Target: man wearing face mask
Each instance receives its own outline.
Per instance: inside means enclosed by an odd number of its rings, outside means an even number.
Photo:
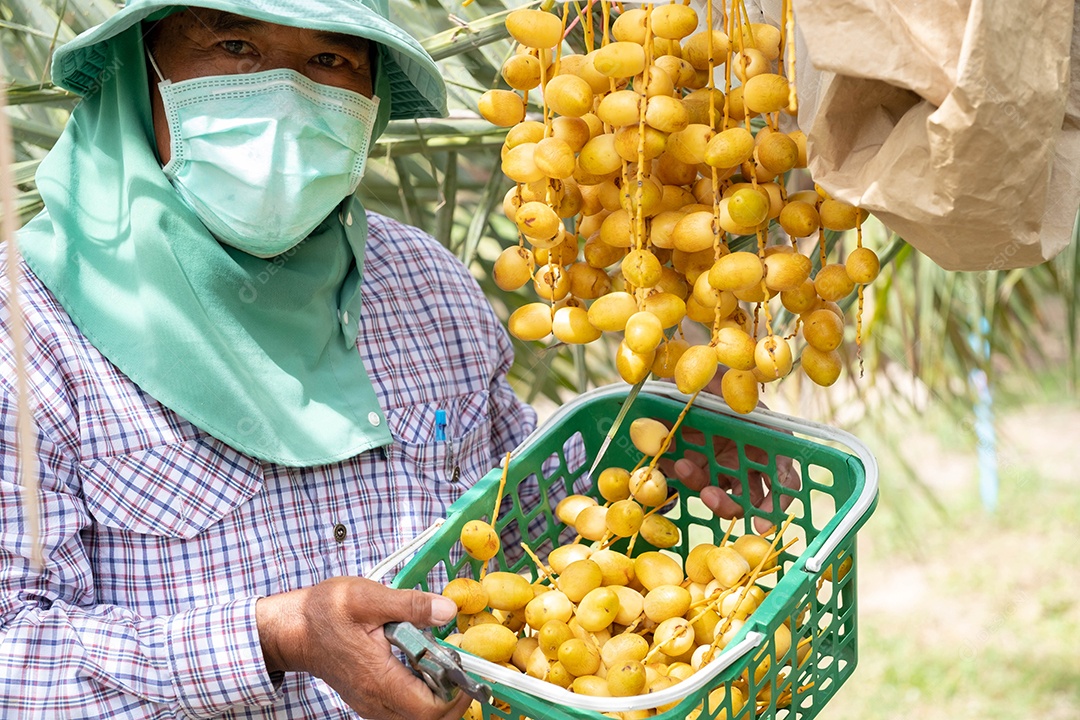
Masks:
[[[30,417],[36,442],[40,562],[30,533],[31,509],[22,498],[16,449],[16,365],[6,283],[0,289],[0,714],[4,717],[363,717],[419,720],[460,717],[469,699],[442,703],[392,655],[381,628],[390,620],[442,625],[455,615],[453,603],[429,593],[391,590],[362,578],[379,560],[423,531],[530,430],[536,419],[505,383],[513,352],[476,283],[449,253],[418,231],[366,212],[354,195],[372,144],[389,119],[440,115],[445,109],[443,82],[419,43],[386,19],[386,0],[205,0],[190,8],[133,0],[117,15],[57,50],[52,69],[56,83],[85,97],[36,177],[46,209],[18,235],[25,261],[18,299],[26,318]]]

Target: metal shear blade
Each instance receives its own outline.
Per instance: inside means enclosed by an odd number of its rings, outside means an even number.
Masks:
[[[469,696],[485,704],[491,700],[491,688],[487,684],[476,682],[463,669],[459,655],[451,648],[440,644],[429,631],[420,629],[408,622],[399,622],[385,624],[384,632],[389,642],[403,652],[413,669],[437,696],[446,701],[453,700],[459,689]]]

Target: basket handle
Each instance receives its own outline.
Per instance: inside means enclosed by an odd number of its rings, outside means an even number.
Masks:
[[[377,582],[381,580],[391,569],[402,561],[416,553],[439,529],[446,522],[445,518],[438,518],[425,530],[381,560],[366,574],[366,578]]]

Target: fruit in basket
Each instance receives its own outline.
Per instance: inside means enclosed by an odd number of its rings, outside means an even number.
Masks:
[[[608,506],[593,505],[585,508],[576,516],[574,526],[579,534],[587,540],[596,541],[601,540],[608,531],[608,524],[607,517],[609,510]]]
[[[644,512],[641,506],[635,501],[631,499],[616,501],[607,510],[605,518],[607,532],[619,537],[629,537],[635,534],[641,529],[644,516]]]
[[[584,544],[570,544],[554,548],[548,556],[547,563],[555,573],[561,575],[567,566],[576,561],[589,558],[594,552],[592,548]],[[573,525],[563,522],[571,527]]]
[[[668,555],[656,551],[643,553],[634,558],[635,576],[639,583],[647,590],[651,590],[662,585],[680,585],[683,579],[682,569],[677,561]]]
[[[660,623],[667,619],[684,616],[691,606],[691,597],[689,591],[679,585],[661,585],[650,591],[644,598],[643,612],[648,619],[656,623]]]
[[[457,578],[452,580],[444,587],[442,594],[455,602],[460,613],[471,615],[483,611],[488,605],[488,596],[481,583],[469,578]]]
[[[612,588],[619,597],[619,612],[615,620],[615,624],[626,626],[630,625],[640,618],[643,611],[644,598],[638,590],[625,586],[613,585]],[[636,563],[635,566],[635,575],[633,579],[636,580]]]
[[[574,613],[574,606],[565,594],[557,590],[553,590],[534,597],[525,607],[525,623],[535,630],[540,630],[549,622],[554,620],[564,623],[568,622]]]
[[[512,656],[518,641],[517,633],[497,623],[485,623],[468,628],[464,633],[461,642],[461,649],[491,662],[500,663],[508,662]]]
[[[483,711],[481,703],[477,700],[473,700],[462,717],[462,720],[483,720]]]
[[[473,520],[466,523],[462,529],[460,537],[461,545],[470,556],[477,560],[485,561],[489,560],[497,554],[500,548],[500,542],[498,534],[490,524],[480,520]]]
[[[558,660],[568,672],[576,677],[593,674],[600,669],[601,664],[599,651],[594,644],[588,643],[581,639],[576,637],[566,641],[559,646],[558,653]]]
[[[597,501],[593,498],[585,495],[576,494],[574,495],[569,495],[560,501],[555,508],[555,515],[560,521],[569,526],[574,526],[578,515],[585,507],[597,505]]]
[[[503,610],[517,610],[526,607],[534,598],[534,594],[531,584],[524,578],[516,573],[502,572],[492,572],[485,575],[481,582],[482,586],[488,597],[488,605],[494,609]]]
[[[658,454],[669,431],[668,427],[659,421],[651,418],[643,417],[634,420],[630,425],[629,433],[631,440],[635,447],[643,454],[650,457]]]
[[[631,473],[629,480],[629,489],[634,499],[644,506],[653,507],[661,505],[668,499],[668,488],[666,478],[658,469],[645,466]]]
[[[669,657],[677,657],[693,650],[695,634],[687,619],[680,617],[674,617],[659,623],[654,631],[654,647],[658,648],[661,652]]]
[[[603,498],[610,502],[614,502],[626,499],[630,497],[629,483],[630,473],[623,468],[612,467],[602,470],[597,480],[597,488]],[[633,432],[633,426],[630,431]]]
[[[608,668],[606,680],[609,693],[614,697],[639,695],[644,689],[646,681],[646,674],[644,666],[639,660],[627,660]]]
[[[634,579],[634,570],[633,561],[625,554],[609,549],[603,549],[595,552],[589,558],[600,567],[602,575],[602,586],[609,586],[626,585],[632,583]]]
[[[493,610],[458,616],[459,634],[447,639],[462,650],[578,693],[599,697],[623,697],[666,689],[693,676],[694,672],[735,639],[769,591],[756,583],[761,574],[773,572],[780,553],[774,551],[775,543],[750,533],[716,545],[705,542],[688,550],[684,568],[674,556],[656,551],[641,552],[632,558],[616,550],[574,543],[557,547],[548,556],[554,574],[535,585],[520,575],[503,571],[488,572],[479,583],[459,580],[447,585],[447,596],[470,597],[479,591],[488,595]],[[801,642],[789,661],[788,656],[794,637],[786,624],[774,631],[773,655],[757,654],[751,668],[758,685],[772,672],[783,680],[791,665],[808,656],[809,642]],[[616,501],[608,508],[576,498],[581,513],[637,505],[632,499]],[[656,708],[659,713],[678,704],[676,700]],[[720,689],[737,694],[738,688],[729,684]],[[642,711],[632,717],[652,717],[652,711]],[[663,523],[674,523],[660,515],[649,515]],[[732,695],[735,709],[742,700]],[[749,670],[739,683],[749,681]],[[727,697],[714,692],[713,699]]]
[[[575,636],[566,621],[554,619],[546,622],[541,627],[537,635],[540,649],[549,660],[558,660],[558,648],[565,642]]]
[[[719,547],[712,550],[707,557],[707,564],[715,580],[724,588],[729,588],[737,586],[743,577],[749,573],[751,568],[745,557],[744,557],[733,548],[729,547]]]
[[[573,562],[564,569],[557,581],[557,586],[571,601],[576,603],[581,601],[587,593],[601,585],[603,581],[603,574],[598,564],[590,559],[584,559]]]
[[[769,559],[771,552],[771,546],[769,542],[757,535],[745,535],[736,539],[732,544],[732,548],[743,557],[751,568],[757,568],[760,564],[765,571],[776,566],[777,562],[776,558]]]
[[[664,516],[657,514],[645,516],[640,526],[640,534],[643,540],[656,547],[661,549],[674,547],[680,543],[681,535],[678,526]]]
[[[687,720],[697,720],[703,712],[708,712],[708,717],[712,717],[716,720],[730,720],[738,716],[745,704],[744,694],[737,688],[733,687],[721,687],[711,691],[703,703],[691,711],[687,716]],[[730,706],[733,713],[729,716],[727,712],[726,705],[730,693]]]
[[[852,557],[849,555],[841,561],[835,573],[836,577],[841,580],[846,576],[853,564]],[[823,579],[830,582],[833,581],[835,562],[826,567],[822,574]]]
[[[602,661],[608,668],[612,668],[623,662],[630,661],[643,662],[649,650],[649,643],[642,636],[635,633],[623,633],[614,636],[602,646],[601,651]]]
[[[586,594],[578,605],[575,616],[583,630],[594,633],[609,627],[613,623],[619,608],[619,598],[615,591],[608,587],[598,587]]]

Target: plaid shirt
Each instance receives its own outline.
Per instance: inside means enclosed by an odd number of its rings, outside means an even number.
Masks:
[[[28,327],[28,366],[41,488],[43,568],[35,568],[17,474],[13,354],[8,329],[7,284],[0,284],[0,647],[0,716],[10,718],[355,717],[330,687],[307,674],[289,673],[277,688],[265,670],[254,618],[255,599],[343,575],[363,575],[382,558],[426,528],[533,428],[536,415],[513,394],[504,377],[513,357],[510,342],[475,281],[446,250],[416,230],[371,213],[365,265],[363,311],[358,345],[395,442],[336,465],[298,469],[261,463],[221,443],[147,396],[84,338],[49,291],[27,270],[21,297]],[[446,409],[459,481],[447,478],[447,444],[434,442],[436,409]]]

